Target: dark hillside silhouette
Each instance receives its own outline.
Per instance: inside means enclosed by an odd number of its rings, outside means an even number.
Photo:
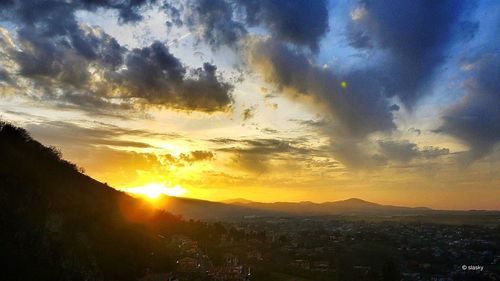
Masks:
[[[47,147],[32,139],[25,130],[2,122],[0,128],[0,253],[3,261],[2,280],[134,280],[143,275],[151,260],[150,256],[156,242],[157,231],[174,231],[182,226],[179,218],[164,212],[155,211],[144,203],[95,180],[81,173],[75,165],[62,159],[60,153],[55,148]]]

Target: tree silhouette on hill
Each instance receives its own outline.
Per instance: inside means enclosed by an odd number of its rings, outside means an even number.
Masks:
[[[186,224],[177,217],[163,211],[157,211],[142,201],[133,198],[83,174],[76,165],[63,159],[59,150],[54,147],[47,147],[32,139],[26,130],[0,121],[0,254],[4,262],[2,280],[135,280],[144,274],[151,261],[151,251],[159,249],[157,231],[170,232],[178,231]],[[161,266],[169,268],[168,257]]]

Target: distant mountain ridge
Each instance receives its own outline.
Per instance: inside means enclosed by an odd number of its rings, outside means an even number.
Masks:
[[[371,214],[398,214],[417,213],[429,211],[433,210],[425,207],[408,207],[400,206],[384,205],[366,201],[358,198],[349,198],[351,199],[330,202],[316,203],[307,201],[305,202],[285,202],[263,203],[259,202],[241,203],[233,203],[234,205],[249,207],[256,209],[263,210],[285,212],[294,215],[330,215]]]
[[[230,204],[243,204],[254,203],[255,201],[250,200],[242,198],[237,198],[233,199],[229,199],[220,201],[221,203]]]
[[[410,207],[383,205],[356,198],[352,198],[345,200],[320,203],[316,203],[308,201],[296,202],[285,202],[263,203],[240,198],[227,200],[220,202],[175,197],[163,196],[156,200],[156,206],[174,214],[181,215],[186,218],[203,219],[211,220],[250,217],[275,216],[314,216],[337,215],[398,215],[421,214],[427,213],[434,210],[424,207]]]

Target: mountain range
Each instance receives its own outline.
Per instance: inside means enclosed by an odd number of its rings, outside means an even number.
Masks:
[[[183,217],[196,219],[209,220],[216,220],[248,217],[281,216],[318,216],[341,215],[415,215],[428,213],[433,211],[432,209],[423,207],[412,208],[399,206],[383,205],[355,198],[339,201],[319,203],[315,203],[307,201],[301,202],[280,202],[268,203],[256,202],[240,198],[218,202],[177,197],[162,196],[154,203],[158,208],[162,208],[174,214],[182,215]]]

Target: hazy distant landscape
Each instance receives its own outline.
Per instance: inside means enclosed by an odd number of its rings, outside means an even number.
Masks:
[[[296,216],[303,217],[336,217],[349,220],[390,221],[423,222],[450,224],[495,225],[500,223],[500,211],[462,210],[464,211],[435,210],[424,207],[407,207],[382,205],[355,198],[340,201],[323,203],[303,202],[296,203],[290,202],[262,203],[239,199],[230,200],[223,202],[216,202],[168,196],[164,195],[155,202],[156,207],[191,219],[212,220],[228,220],[265,217],[292,217]]]

